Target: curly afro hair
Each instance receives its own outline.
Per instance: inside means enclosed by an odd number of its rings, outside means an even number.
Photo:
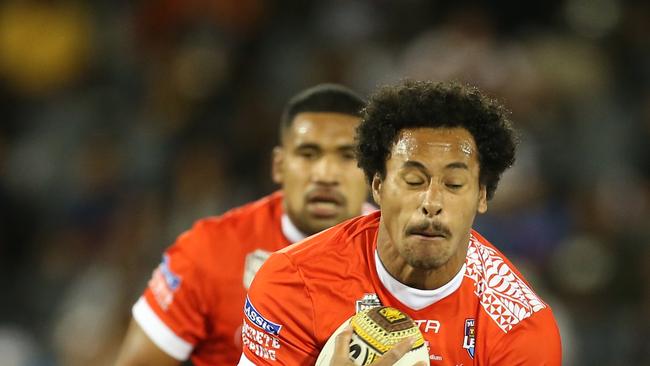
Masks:
[[[439,83],[420,81],[406,81],[397,85],[384,87],[371,97],[362,115],[362,120],[357,130],[357,152],[358,166],[363,169],[369,183],[377,173],[383,179],[386,174],[386,162],[401,130],[421,127],[442,128],[463,127],[471,133],[479,150],[480,183],[486,187],[488,199],[492,199],[502,173],[515,162],[516,139],[506,109],[495,101],[487,98],[478,89],[455,83]]]

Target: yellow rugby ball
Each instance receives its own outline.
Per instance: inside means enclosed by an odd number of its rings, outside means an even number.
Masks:
[[[336,336],[341,333],[348,324],[352,324],[353,332],[352,339],[350,343],[350,357],[356,365],[369,365],[391,349],[402,340],[413,337],[417,337],[412,349],[399,360],[395,365],[400,366],[410,366],[419,361],[423,361],[429,364],[429,354],[423,337],[418,327],[408,315],[395,308],[382,306],[364,310],[356,314],[342,324],[330,337],[321,351],[316,363],[317,366],[328,366],[334,353]]]

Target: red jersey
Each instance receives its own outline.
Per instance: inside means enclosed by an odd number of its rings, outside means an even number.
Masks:
[[[334,331],[356,312],[367,306],[385,305],[397,308],[410,315],[419,326],[428,344],[431,365],[554,365],[561,365],[561,349],[559,332],[551,309],[531,289],[523,277],[507,258],[476,232],[472,231],[465,263],[457,275],[446,285],[434,291],[409,288],[391,277],[380,262],[376,252],[376,243],[380,214],[376,213],[350,220],[272,255],[255,277],[244,306],[244,322],[242,335],[244,351],[239,365],[303,365],[314,364],[321,349]]]
[[[303,237],[283,213],[281,192],[277,192],[255,202],[231,210],[219,217],[208,218],[197,221],[192,229],[180,235],[175,243],[165,252],[162,262],[154,272],[148,287],[133,308],[133,317],[154,343],[171,356],[182,361],[191,357],[194,366],[236,364],[241,354],[241,310],[244,305],[247,288],[260,265],[272,251],[282,248]]]

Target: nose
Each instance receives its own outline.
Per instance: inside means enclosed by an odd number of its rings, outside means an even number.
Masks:
[[[329,185],[335,185],[339,183],[340,175],[341,174],[339,165],[334,158],[327,156],[323,156],[315,162],[312,168],[312,179],[315,183]]]
[[[423,214],[428,217],[433,217],[441,214],[443,209],[443,196],[442,189],[439,188],[436,183],[432,182],[424,194],[422,203],[421,208]]]

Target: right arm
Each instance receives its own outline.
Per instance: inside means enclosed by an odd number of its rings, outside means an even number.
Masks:
[[[134,319],[132,319],[129,326],[128,330],[117,359],[115,366],[145,366],[149,365],[172,366],[180,365],[180,361],[170,356],[155,345]]]
[[[207,336],[205,329],[206,310],[209,306],[205,302],[205,298],[201,285],[204,281],[187,248],[205,239],[199,228],[195,228],[181,235],[173,246],[166,251],[160,264],[154,271],[146,289],[132,309],[132,319],[118,356],[116,366],[157,365],[169,366],[177,365],[188,359],[196,344]]]

